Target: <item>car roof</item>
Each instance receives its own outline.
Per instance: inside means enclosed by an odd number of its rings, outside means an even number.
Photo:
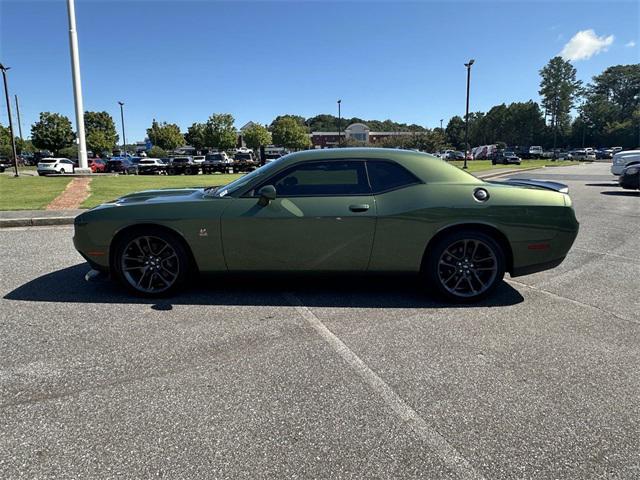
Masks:
[[[323,149],[307,150],[291,153],[275,160],[282,169],[296,163],[310,161],[350,159],[392,160],[403,166],[427,183],[432,182],[481,183],[482,181],[442,159],[429,154],[408,150],[365,147]]]

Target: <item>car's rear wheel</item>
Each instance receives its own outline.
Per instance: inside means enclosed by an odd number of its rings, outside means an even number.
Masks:
[[[495,239],[484,233],[469,230],[456,232],[440,239],[430,250],[426,267],[426,273],[432,286],[441,297],[457,302],[473,302],[485,297],[492,292],[503,279],[505,270],[505,255],[501,246]]]
[[[182,241],[176,235],[159,228],[151,228],[145,229],[137,229],[125,234],[117,243],[112,267],[116,276],[128,290],[138,295],[150,297],[166,296],[178,290],[184,283],[189,271],[189,257]]]

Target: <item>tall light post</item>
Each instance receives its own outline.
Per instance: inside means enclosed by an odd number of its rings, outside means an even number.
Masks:
[[[21,121],[19,105],[17,93],[15,96],[14,94],[16,109],[17,117],[19,134],[21,141],[24,141],[22,131],[21,125]]]
[[[126,157],[126,142],[125,131],[124,114],[123,112],[124,102],[120,101],[118,101],[119,106],[120,104],[121,116],[122,134],[123,138],[123,142],[122,155]]]
[[[464,163],[463,168],[466,169],[468,168],[467,163],[467,156],[469,149],[468,137],[469,121],[469,107],[470,85],[470,77],[471,67],[474,63],[475,59],[470,59],[469,62],[464,64],[467,69],[467,77],[466,100],[466,104],[465,127],[465,146]]]
[[[440,128],[442,131],[443,127],[443,119],[440,119]]]
[[[337,99],[338,113],[338,146],[341,146],[341,99]]]
[[[67,0],[67,4],[69,27],[69,36],[74,94],[77,134],[79,168],[75,169],[79,173],[92,173],[88,166],[87,153],[85,136],[84,113],[79,58],[75,11],[75,0]]]
[[[12,119],[11,107],[8,90],[8,83],[6,71],[10,69],[10,67],[6,67],[2,64],[0,64],[0,69],[3,75],[4,87],[7,110],[8,115],[10,132],[12,144],[12,149],[14,164],[15,173],[14,176],[18,177],[19,175],[17,165],[17,152],[15,142],[15,138]]]

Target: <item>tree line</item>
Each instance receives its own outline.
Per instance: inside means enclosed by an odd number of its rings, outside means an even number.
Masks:
[[[640,64],[611,66],[586,85],[576,79],[577,71],[570,62],[554,56],[540,71],[540,103],[533,101],[496,105],[486,112],[469,113],[469,146],[499,143],[524,146],[540,145],[546,148],[568,146],[620,146],[628,148],[640,145]],[[307,118],[297,115],[280,115],[268,125],[253,124],[242,132],[244,143],[253,149],[272,144],[294,150],[309,148],[311,144],[308,133],[343,130],[351,123],[365,123],[372,131],[407,132],[406,135],[385,138],[375,145],[386,147],[414,148],[431,152],[449,148],[464,149],[466,123],[462,116],[453,116],[444,128],[427,128],[419,125],[357,118],[339,118],[328,113]],[[234,116],[228,113],[214,113],[205,122],[193,123],[183,134],[177,124],[153,120],[146,133],[154,148],[151,155],[162,156],[186,143],[201,151],[209,147],[227,150],[237,146],[237,133]],[[70,119],[58,113],[43,112],[31,128],[31,139],[24,141],[16,138],[18,153],[41,149],[68,156],[75,155],[75,136]],[[98,153],[115,149],[119,140],[113,118],[106,112],[86,111],[85,116],[86,140],[88,150]],[[0,125],[0,155],[11,156],[11,140],[9,129]],[[344,139],[343,146],[359,145],[357,141]],[[578,113],[572,118],[572,110]]]

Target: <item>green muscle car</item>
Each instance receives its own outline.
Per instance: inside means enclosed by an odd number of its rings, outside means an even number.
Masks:
[[[222,187],[153,190],[130,194],[79,215],[75,222],[74,246],[95,270],[108,272],[133,293],[148,296],[169,295],[198,273],[235,272],[330,272],[417,273],[440,295],[455,301],[473,301],[488,295],[508,272],[514,277],[552,268],[563,261],[577,234],[578,225],[566,186],[553,182],[526,180],[487,183],[438,158],[412,151],[366,148],[301,151],[284,156]]]

